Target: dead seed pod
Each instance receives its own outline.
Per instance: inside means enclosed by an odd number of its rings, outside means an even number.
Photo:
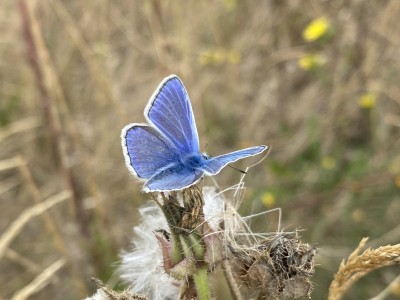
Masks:
[[[236,280],[258,294],[259,299],[294,299],[305,296],[309,297],[312,290],[312,285],[310,278],[314,273],[314,257],[316,253],[316,248],[300,241],[297,232],[291,233],[282,232],[275,235],[262,241],[258,244],[250,247],[234,245],[229,246],[231,254],[229,258]]]

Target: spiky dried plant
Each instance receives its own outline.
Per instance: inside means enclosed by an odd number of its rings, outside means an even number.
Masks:
[[[348,289],[359,279],[370,272],[379,268],[396,264],[400,264],[400,244],[383,246],[376,249],[367,248],[364,252],[360,254],[361,251],[365,246],[369,238],[363,238],[358,246],[350,255],[347,260],[348,261],[343,260],[340,265],[339,269],[330,285],[329,291],[328,300],[340,300]]]

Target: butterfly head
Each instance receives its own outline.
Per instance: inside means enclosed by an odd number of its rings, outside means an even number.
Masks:
[[[201,153],[201,154],[203,158],[203,159],[207,160],[211,158],[212,157],[205,152]]]

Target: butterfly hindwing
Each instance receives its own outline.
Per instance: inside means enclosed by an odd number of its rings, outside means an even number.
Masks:
[[[129,124],[122,131],[121,137],[122,146],[126,162],[128,168],[133,174],[142,179],[148,179],[155,175],[164,167],[179,160],[179,150],[155,129],[151,126],[140,124]]]
[[[193,113],[189,97],[183,84],[179,78],[175,75],[172,75],[163,80],[163,81],[150,99],[145,111],[145,115],[151,123],[176,146],[176,148],[181,150],[182,154],[195,153],[199,152],[199,143],[197,130]]]
[[[196,170],[187,167],[181,164],[172,164],[166,168],[162,170],[157,174],[148,180],[145,184],[147,191],[157,191],[176,190],[180,190],[188,187],[200,181],[204,173],[203,171],[198,169]]]
[[[256,155],[261,153],[267,149],[267,146],[256,146],[240,150],[223,155],[215,157],[208,159],[202,169],[205,171],[206,175],[210,175],[209,176],[218,174],[226,165],[247,157]]]

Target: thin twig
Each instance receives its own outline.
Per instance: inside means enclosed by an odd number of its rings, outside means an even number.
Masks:
[[[17,236],[26,223],[30,221],[32,218],[41,214],[53,206],[69,198],[70,198],[70,193],[66,191],[63,191],[38,204],[35,205],[27,209],[22,213],[19,216],[16,220],[14,220],[5,232],[1,235],[0,240],[0,260],[5,252],[5,251],[14,238]]]
[[[244,300],[242,296],[238,285],[232,273],[231,267],[228,261],[227,260],[223,260],[222,263],[222,268],[229,287],[231,292],[232,298],[234,300]]]
[[[12,158],[3,160],[0,161],[0,171],[4,171],[15,168],[19,167],[21,163],[19,159],[18,161],[18,158],[14,157],[16,158]]]
[[[104,70],[99,63],[94,57],[88,45],[76,25],[76,21],[72,17],[61,1],[50,1],[51,6],[57,16],[63,24],[65,29],[86,63],[90,72],[91,72],[93,78],[97,84],[102,95],[103,105],[111,102],[120,116],[125,117],[126,113],[117,100],[113,91],[110,78],[106,76]]]
[[[7,249],[5,253],[5,257],[18,264],[22,266],[31,272],[36,274],[40,272],[41,268],[35,263],[33,262],[29,259],[23,256],[17,252],[12,249]]]
[[[376,296],[368,300],[383,300],[387,298],[391,293],[393,289],[394,288],[400,285],[400,275],[398,275],[385,289]]]
[[[48,284],[53,277],[56,272],[65,265],[65,261],[64,259],[60,259],[48,267],[42,272],[37,276],[36,275],[35,279],[22,289],[16,293],[15,293],[11,299],[12,300],[24,300],[31,296],[39,291]]]
[[[43,197],[39,189],[39,188],[35,182],[31,172],[27,165],[27,162],[22,157],[18,156],[15,158],[18,162],[18,169],[26,186],[30,192],[32,198],[35,204],[39,204],[43,202]],[[44,211],[44,212],[41,216],[47,229],[53,240],[56,247],[64,257],[67,257],[66,248],[64,241],[58,230],[53,218],[51,216],[48,211]]]
[[[1,142],[7,138],[15,134],[34,129],[40,126],[40,122],[39,118],[35,117],[30,117],[20,120],[16,121],[4,128],[0,131],[0,142]]]

